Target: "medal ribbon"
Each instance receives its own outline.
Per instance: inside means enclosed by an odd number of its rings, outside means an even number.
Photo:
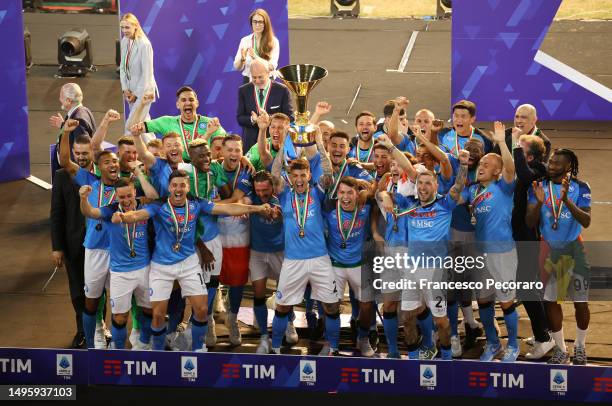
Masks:
[[[549,196],[551,204],[550,206],[553,216],[555,225],[557,223],[560,216],[563,206],[563,201],[560,200],[562,199],[556,199],[554,192],[553,186],[553,182],[549,180],[548,186],[549,192]]]
[[[458,157],[458,153],[460,149],[459,138],[459,136],[457,132],[453,129],[453,131],[455,134],[455,147],[451,150],[451,154],[452,154],[456,157]],[[473,137],[474,133],[474,129],[475,128],[471,127],[471,133],[468,139],[468,142]]]
[[[240,176],[240,173],[242,169],[242,165],[240,161],[237,169],[236,172],[236,173],[232,182],[232,194],[236,187],[237,183]]]
[[[124,225],[126,234],[125,236],[127,241],[127,243],[130,249],[130,252],[134,252],[134,247],[136,235],[136,223],[130,224],[126,224]],[[125,213],[125,212],[121,206],[120,204],[119,207],[120,212]],[[130,232],[129,227],[130,225],[133,227],[131,233]]]
[[[335,181],[334,186],[331,192],[330,196],[331,200],[336,198],[337,187],[338,188],[340,180],[343,176],[348,167],[346,159],[345,159],[342,164],[338,175],[334,180]]]
[[[267,103],[270,94],[271,80],[269,80],[268,83],[264,89],[264,93],[263,102],[260,103],[259,97],[258,90],[255,86],[253,86],[255,98],[258,107],[258,111],[261,112],[265,111],[265,107]]]
[[[129,66],[129,61],[131,53],[132,48],[135,41],[133,40],[128,40],[128,47],[124,61],[124,70],[129,81],[131,77]]]
[[[342,223],[342,211],[339,199],[336,205],[337,223],[338,229],[340,232],[342,239],[344,243],[348,240],[356,222],[358,210],[358,206],[356,205],[355,209],[352,214],[352,217],[350,225],[348,229],[345,233]]]
[[[188,151],[188,143],[196,138],[197,138],[197,130],[200,116],[196,114],[196,118],[194,123],[192,132],[191,133],[187,132],[189,138],[187,141],[187,136],[185,135],[186,129],[185,131],[184,126],[180,116],[178,117],[178,121],[181,133],[181,138],[183,142],[184,150],[184,151]]]
[[[176,212],[174,208],[170,202],[170,198],[168,198],[167,203],[169,207],[172,218],[175,228],[176,239],[176,243],[180,243],[184,236],[185,230],[189,220],[189,200],[186,200],[185,206],[185,210],[184,221],[183,227],[181,227],[181,231],[179,233],[179,225],[178,218]]]
[[[198,170],[194,165],[193,170],[194,168],[193,174],[194,172],[194,184],[196,197],[200,198],[199,187]],[[210,172],[205,172],[206,174],[206,195],[204,196],[206,199],[210,199],[210,193],[211,189],[210,184],[211,184],[210,179]]]
[[[101,180],[100,182],[98,198],[98,208],[105,206],[109,204],[113,201],[115,194],[115,190],[113,187],[111,195],[108,201],[105,202],[104,196],[105,192],[105,186],[104,184]]]
[[[301,231],[305,229],[305,224],[308,212],[309,204],[310,193],[310,189],[308,188],[305,194],[305,196],[303,208],[301,208],[299,202],[298,193],[294,190],[293,194],[295,209],[296,220]]]
[[[480,189],[481,185],[479,184],[477,187],[473,197],[472,206],[474,208],[484,199],[480,198],[487,192],[488,188],[489,187],[485,187],[481,192]]]
[[[257,43],[256,38],[254,33],[252,36],[252,47],[254,51],[256,56],[259,56],[259,53],[257,47]]]

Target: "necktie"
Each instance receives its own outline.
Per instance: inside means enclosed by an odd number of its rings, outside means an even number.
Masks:
[[[264,99],[264,94],[263,89],[259,89],[258,95],[259,99],[259,104],[262,105],[263,105]]]

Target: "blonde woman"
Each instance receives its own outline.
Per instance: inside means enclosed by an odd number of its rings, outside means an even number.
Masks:
[[[258,59],[267,64],[269,72],[273,72],[277,69],[280,49],[279,40],[275,37],[269,14],[263,9],[257,9],[250,14],[249,19],[252,29],[252,33],[242,38],[234,60],[234,69],[242,71],[243,79],[243,83],[248,83],[251,78],[250,67],[252,62]]]
[[[130,112],[126,119],[126,133],[131,122],[138,122],[150,119],[149,113],[150,103],[146,103],[139,107],[143,100],[145,93],[158,95],[157,87],[154,76],[153,61],[153,49],[136,16],[131,13],[127,13],[121,17],[120,25],[122,37],[121,42],[121,54],[120,77],[123,96],[128,103]],[[139,111],[142,117],[131,117]]]

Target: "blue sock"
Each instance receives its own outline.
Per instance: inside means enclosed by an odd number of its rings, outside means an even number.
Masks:
[[[518,315],[515,309],[514,305],[508,309],[504,310],[504,318],[508,335],[508,340],[507,345],[517,348],[518,346],[517,340],[518,326]]]
[[[147,315],[141,311],[140,314],[140,341],[145,344],[149,344],[151,337],[151,328],[152,316]]]
[[[422,343],[424,347],[429,348],[433,347],[434,344],[432,339],[433,325],[433,319],[430,311],[427,307],[424,311],[417,316],[417,320],[421,331],[422,337]]]
[[[87,345],[87,348],[94,348],[94,340],[96,325],[96,316],[97,310],[91,313],[84,309],[83,314],[83,327]]]
[[[208,321],[201,322],[195,319],[195,318],[192,314],[191,320],[192,348],[192,352],[203,348],[204,342],[204,338],[206,335],[208,327]]]
[[[338,350],[339,346],[340,324],[340,318],[339,314],[331,315],[327,314],[325,320],[325,333],[328,341],[332,350]]]
[[[442,346],[441,349],[441,358],[444,360],[452,360],[452,351],[450,346],[446,347]]]
[[[354,291],[350,288],[349,289],[349,296],[351,307],[351,319],[353,320],[357,320],[359,316],[360,307],[359,306],[359,302],[355,297]]]
[[[115,349],[125,349],[125,343],[127,336],[127,330],[125,324],[121,325],[117,324],[113,319],[111,331],[112,333],[112,342],[114,343]]]
[[[317,312],[320,320],[321,319],[325,316],[324,308],[322,302],[318,301],[317,302]]]
[[[243,295],[244,286],[231,286],[229,289],[229,295],[230,309],[231,313],[237,314],[239,311],[241,302]]]
[[[494,323],[495,311],[493,301],[485,304],[479,304],[479,312],[482,324],[483,324],[485,331],[486,338],[488,343],[496,345],[499,344],[499,338],[496,331]]]
[[[260,330],[261,336],[268,335],[267,319],[268,311],[266,305],[266,298],[254,298],[254,315]]]
[[[451,332],[451,336],[458,336],[458,315],[459,309],[458,302],[454,301],[447,304],[447,315],[449,320]]]
[[[158,328],[151,326],[152,334],[152,349],[158,351],[164,351],[165,347],[165,341],[167,330],[166,326],[164,325]]]
[[[215,298],[217,291],[217,287],[208,287],[207,290],[208,301],[207,303],[208,307],[207,312],[208,316],[211,316],[213,312],[213,307]]]
[[[397,340],[398,330],[398,320],[396,312],[383,312],[383,323],[385,336],[387,341],[388,348],[389,354],[395,354],[399,353]]]
[[[408,359],[412,359],[414,360],[419,359],[419,346],[418,341],[416,344],[412,344],[407,346],[408,354]]]
[[[314,301],[311,297],[311,287],[309,283],[306,287],[304,295],[306,313],[312,313],[314,309]]]
[[[284,337],[288,322],[288,313],[281,313],[276,310],[272,325],[272,348],[280,348],[281,346],[283,337]]]

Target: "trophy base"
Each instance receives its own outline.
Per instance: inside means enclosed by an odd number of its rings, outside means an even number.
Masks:
[[[289,132],[293,143],[295,147],[306,147],[311,146],[316,144],[315,135],[316,137],[316,127],[309,123],[305,125],[299,125],[294,123],[289,127]]]

